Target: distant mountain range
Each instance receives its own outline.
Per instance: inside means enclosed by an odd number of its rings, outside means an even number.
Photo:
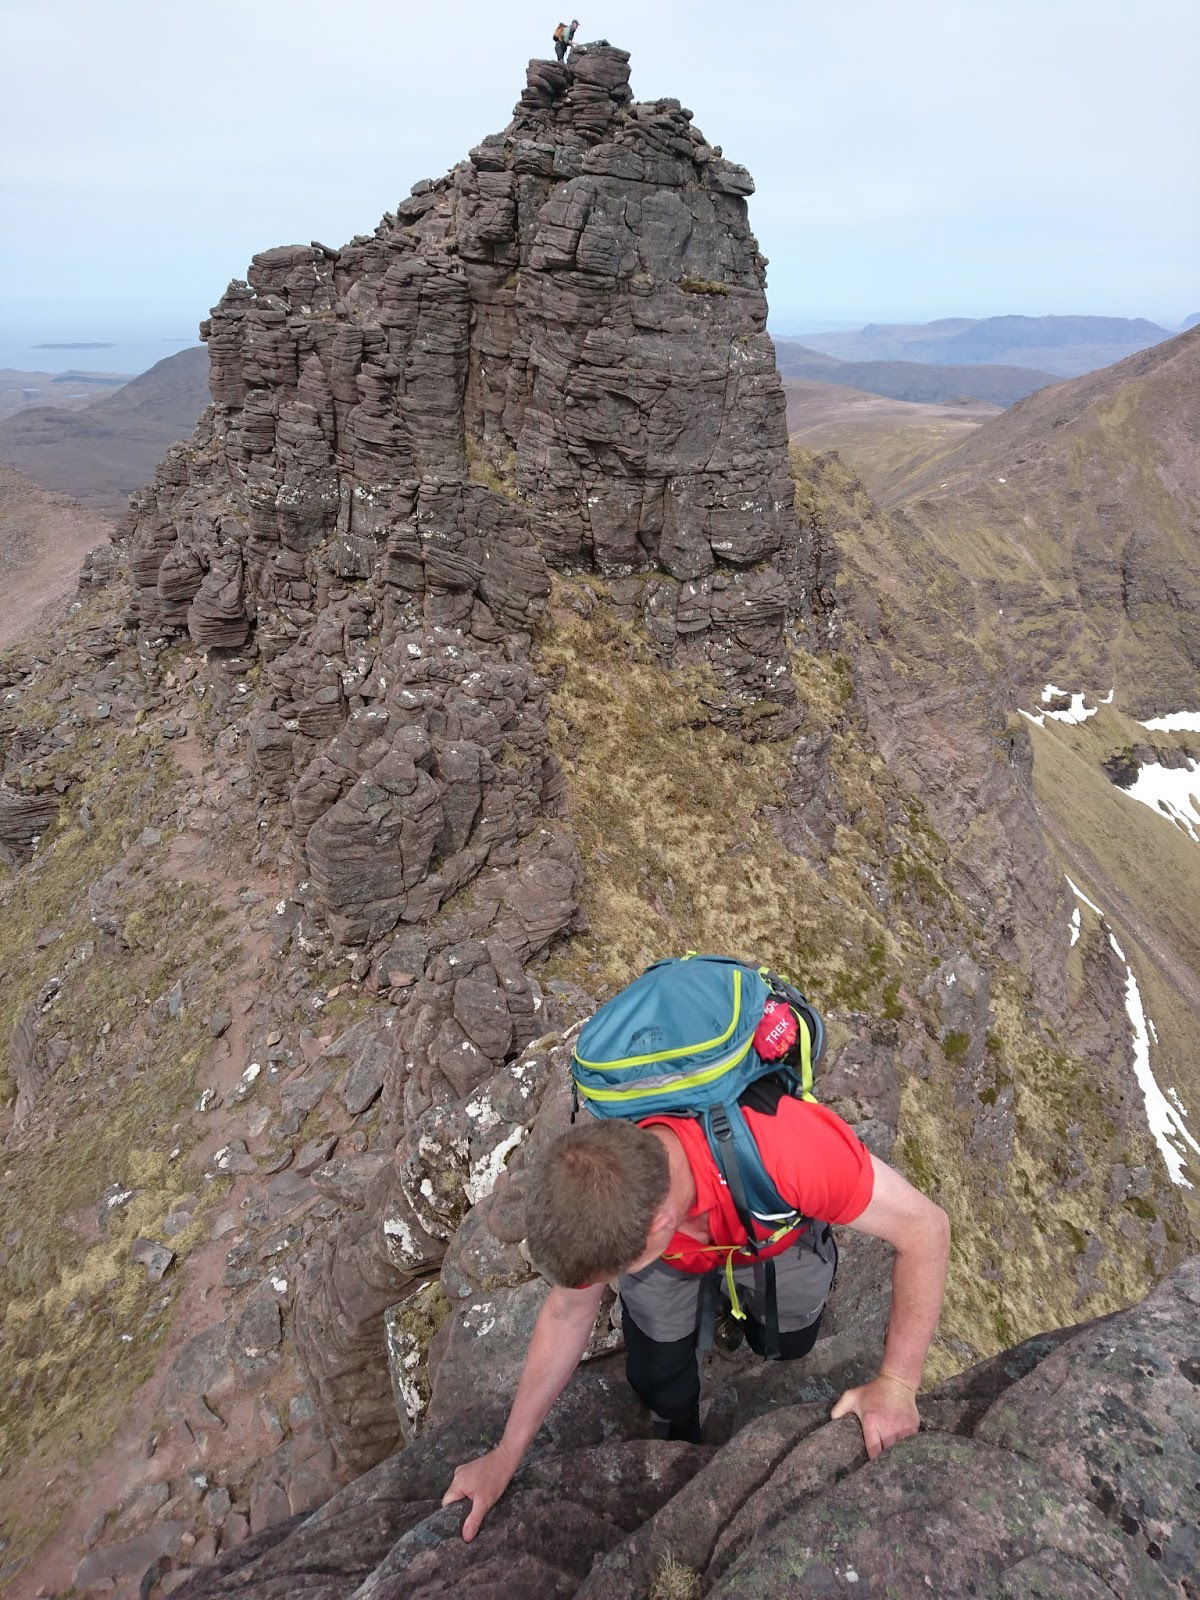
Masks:
[[[990,365],[937,365],[919,360],[843,360],[807,344],[788,339],[776,339],[778,369],[785,378],[840,385],[897,400],[934,405],[953,404],[968,400],[1006,406],[1049,384],[1060,381],[1054,372],[1012,366]]]
[[[1170,330],[1146,319],[1092,316],[1055,316],[1035,317],[1012,315],[980,319],[948,318],[924,324],[870,324],[860,329],[804,335],[806,347],[848,362],[897,361],[943,365],[997,365],[1033,369],[1059,377],[1077,376],[1110,364],[1170,337]],[[869,386],[857,378],[850,381],[863,388]]]
[[[75,411],[56,406],[28,407],[0,420],[0,460],[16,468],[42,487],[71,495],[83,505],[108,514],[123,513],[129,494],[150,479],[167,446],[189,435],[208,400],[208,350],[200,345],[167,357],[119,389]]]

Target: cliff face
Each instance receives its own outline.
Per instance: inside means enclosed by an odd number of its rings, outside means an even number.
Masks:
[[[888,598],[850,540],[839,608],[833,539],[849,492],[835,474],[788,466],[781,388],[764,328],[763,265],[746,222],[747,175],[706,143],[676,101],[632,102],[625,54],[604,45],[577,50],[569,67],[534,61],[511,127],[340,251],[319,244],[264,252],[207,324],[214,400],[192,439],[169,453],[51,652],[3,663],[4,843],[22,867],[0,900],[2,942],[25,953],[0,990],[18,1106],[4,1125],[17,1183],[1,1197],[17,1388],[0,1418],[30,1463],[19,1484],[26,1544],[42,1498],[39,1458],[82,1416],[102,1443],[142,1377],[150,1381],[95,1474],[119,1493],[65,1510],[56,1584],[144,1578],[150,1540],[159,1578],[304,1514],[407,1437],[511,1389],[541,1295],[523,1250],[525,1165],[565,1118],[570,1028],[616,985],[666,949],[749,951],[806,982],[831,1024],[821,1096],[955,1215],[957,1262],[932,1368],[940,1377],[1043,1326],[1116,1310],[1178,1260],[1187,1223],[1145,1126],[1126,1031],[1104,1026],[1095,998],[1119,992],[1105,937],[1088,928],[1090,1060],[1049,1032],[1072,1014],[1062,973],[1067,911],[1042,871],[1023,746],[1004,741],[980,679],[961,733],[952,690],[938,700],[965,784],[939,833],[908,778],[883,685],[937,676],[937,642],[904,659],[911,635],[872,625]],[[888,1263],[871,1241],[850,1240],[818,1372],[857,1372],[878,1350]],[[602,1363],[571,1404],[598,1440],[629,1430]],[[697,1462],[638,1449],[622,1470],[674,1489]],[[74,1216],[88,1271],[63,1268],[62,1214]],[[933,804],[950,793],[933,748],[918,771]],[[740,1375],[719,1422],[728,1432],[755,1383]],[[653,1508],[654,1495],[610,1514],[628,1528]],[[420,1457],[448,1474],[451,1433]],[[111,1284],[126,1323],[114,1359]]]
[[[1200,1263],[1192,1259],[1142,1305],[1103,1321],[1027,1342],[925,1397],[926,1430],[868,1466],[856,1420],[827,1423],[828,1406],[849,1374],[815,1353],[802,1386],[765,1415],[756,1414],[754,1383],[725,1378],[734,1436],[718,1448],[628,1437],[599,1444],[607,1429],[629,1428],[597,1380],[582,1407],[560,1402],[532,1459],[472,1545],[461,1541],[462,1506],[438,1510],[445,1460],[470,1452],[497,1427],[497,1415],[483,1407],[429,1433],[297,1524],[275,1529],[177,1591],[188,1600],[228,1595],[281,1596],[303,1589],[320,1600],[353,1596],[434,1597],[453,1589],[477,1596],[575,1596],[579,1600],[626,1600],[630,1597],[820,1595],[1052,1595],[1057,1600],[1194,1596],[1199,1550],[1179,1492],[1196,1474],[1197,1372],[1191,1335],[1200,1298]]]
[[[660,573],[645,607],[667,658],[711,662],[736,705],[787,689],[782,630],[786,599],[802,604],[814,562],[797,537],[785,460],[782,392],[765,327],[763,264],[745,217],[749,175],[714,152],[676,101],[631,106],[626,53],[595,45],[578,51],[570,69],[537,62],[508,131],[485,141],[444,180],[422,183],[374,232],[337,251],[317,245],[265,251],[207,322],[214,404],[192,445],[173,454],[135,510],[130,557],[142,651],[150,659],[184,631],[206,652],[218,705],[239,694],[261,708],[249,729],[252,757],[268,788],[291,803],[296,843],[322,908],[342,940],[374,944],[400,921],[418,922],[530,834],[535,819],[554,809],[557,785],[521,640],[546,601],[549,569]],[[446,706],[446,676],[464,646],[479,656],[478,675]],[[526,845],[521,870],[556,846]],[[556,879],[569,902],[569,861]],[[520,757],[497,768],[502,745]]]

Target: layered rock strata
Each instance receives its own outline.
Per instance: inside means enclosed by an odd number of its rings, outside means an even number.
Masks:
[[[501,1426],[502,1408],[483,1406],[457,1415],[347,1488],[313,1514],[269,1530],[175,1591],[185,1600],[306,1593],[323,1600],[386,1595],[398,1600],[469,1591],[472,1595],[575,1596],[580,1600],[620,1600],[650,1592],[667,1567],[699,1592],[720,1596],[939,1594],[945,1596],[1055,1595],[1060,1600],[1116,1600],[1128,1596],[1182,1600],[1195,1594],[1200,1547],[1179,1490],[1197,1479],[1200,1404],[1193,1330],[1200,1299],[1200,1261],[1193,1257],[1141,1305],[1093,1324],[1037,1338],[962,1375],[924,1399],[926,1430],[868,1464],[856,1420],[828,1423],[828,1397],[855,1369],[819,1358],[764,1415],[731,1383],[732,1436],[722,1445],[691,1446],[630,1438],[630,1421],[599,1373],[561,1400],[529,1462],[472,1545],[461,1540],[462,1506],[438,1509],[448,1462],[472,1453]],[[609,1429],[621,1440],[595,1448]]]
[[[172,451],[130,514],[128,564],[139,650],[149,672],[177,639],[206,652],[208,704],[239,731],[266,807],[283,807],[312,937],[363,948],[361,972],[402,1007],[383,1092],[399,1149],[362,1210],[313,1260],[297,1323],[310,1374],[343,1458],[362,1466],[394,1444],[397,1426],[382,1359],[380,1313],[438,1263],[464,1211],[471,1094],[534,1037],[540,996],[524,968],[577,921],[580,867],[574,844],[556,821],[563,786],[546,734],[546,690],[530,670],[529,637],[549,592],[551,569],[594,571],[616,587],[636,574],[643,621],[664,660],[714,669],[718,720],[769,700],[778,733],[796,722],[784,627],[818,602],[819,552],[797,528],[786,456],[783,394],[765,324],[764,263],[746,218],[750,176],[708,144],[678,101],[632,102],[627,53],[600,43],[575,50],[570,66],[534,61],[512,123],[439,181],[421,183],[374,231],[339,250],[316,244],[264,251],[206,322],[213,402],[189,444]]]

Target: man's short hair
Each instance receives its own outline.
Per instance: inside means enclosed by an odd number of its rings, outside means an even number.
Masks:
[[[555,1284],[574,1289],[617,1276],[644,1252],[654,1216],[667,1197],[670,1184],[669,1163],[664,1145],[653,1133],[628,1121],[588,1119],[557,1138],[534,1164],[526,1195],[527,1245],[537,1268]]]

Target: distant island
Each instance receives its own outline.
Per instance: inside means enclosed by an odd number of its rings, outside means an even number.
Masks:
[[[45,350],[89,350],[114,348],[114,344],[110,342],[47,342],[33,345],[29,348]]]

